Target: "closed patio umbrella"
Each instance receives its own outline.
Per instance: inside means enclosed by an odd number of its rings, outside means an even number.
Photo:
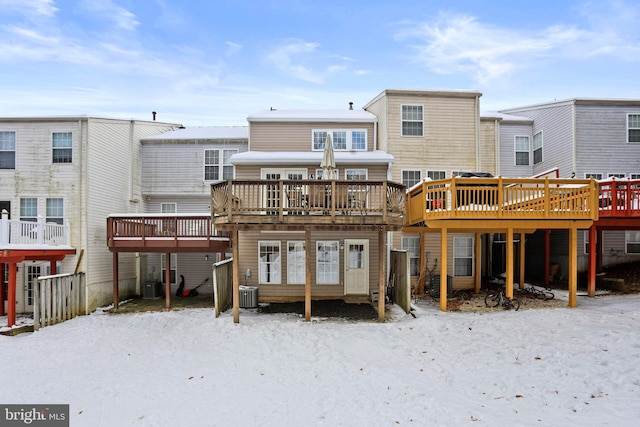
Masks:
[[[326,180],[333,180],[337,179],[335,160],[331,134],[327,132],[327,136],[322,160],[320,166],[323,170],[323,174],[322,178]]]

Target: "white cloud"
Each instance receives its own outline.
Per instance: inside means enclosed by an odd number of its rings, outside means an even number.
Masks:
[[[84,8],[97,18],[107,21],[113,21],[117,28],[128,31],[132,31],[136,29],[140,23],[132,12],[122,7],[117,5],[111,0],[83,0],[81,3]]]
[[[0,0],[0,8],[6,10],[12,10],[20,12],[26,15],[54,16],[58,9],[54,4],[54,0]]]
[[[229,41],[226,41],[225,43],[227,47],[227,55],[233,55],[242,50],[243,46],[242,44],[237,43]]]

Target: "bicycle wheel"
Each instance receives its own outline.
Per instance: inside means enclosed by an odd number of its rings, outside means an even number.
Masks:
[[[549,300],[554,299],[554,293],[550,291],[544,291],[545,299],[545,300]]]
[[[500,303],[500,293],[496,293],[492,292],[486,294],[484,300],[486,306],[489,307],[493,308],[497,307]]]
[[[518,311],[520,307],[520,302],[519,300],[515,298],[511,298],[508,302],[506,306],[507,309],[513,309],[516,311]]]

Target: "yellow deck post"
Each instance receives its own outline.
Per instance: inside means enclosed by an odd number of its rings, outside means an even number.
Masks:
[[[568,307],[577,307],[577,229],[573,227],[569,229],[569,248],[568,271],[569,300]]]
[[[513,298],[513,279],[514,273],[513,264],[514,260],[513,239],[513,229],[508,227],[506,237],[506,276],[505,287],[506,285],[505,293],[508,298]]]
[[[440,274],[440,310],[447,312],[447,237],[447,229],[442,227],[441,232],[441,251]]]

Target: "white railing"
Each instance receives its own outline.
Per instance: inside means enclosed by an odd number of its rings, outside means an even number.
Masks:
[[[43,217],[39,216],[36,222],[31,221],[9,220],[7,211],[3,209],[0,224],[0,248],[12,246],[40,246],[44,245],[49,246],[70,246],[70,227],[68,219],[63,225],[55,223],[46,223]]]
[[[79,273],[75,274],[64,274],[39,277],[35,284],[34,297],[34,330],[38,330],[41,327],[52,325],[71,319],[81,314],[84,311],[82,293],[84,288],[85,278],[85,273]]]

